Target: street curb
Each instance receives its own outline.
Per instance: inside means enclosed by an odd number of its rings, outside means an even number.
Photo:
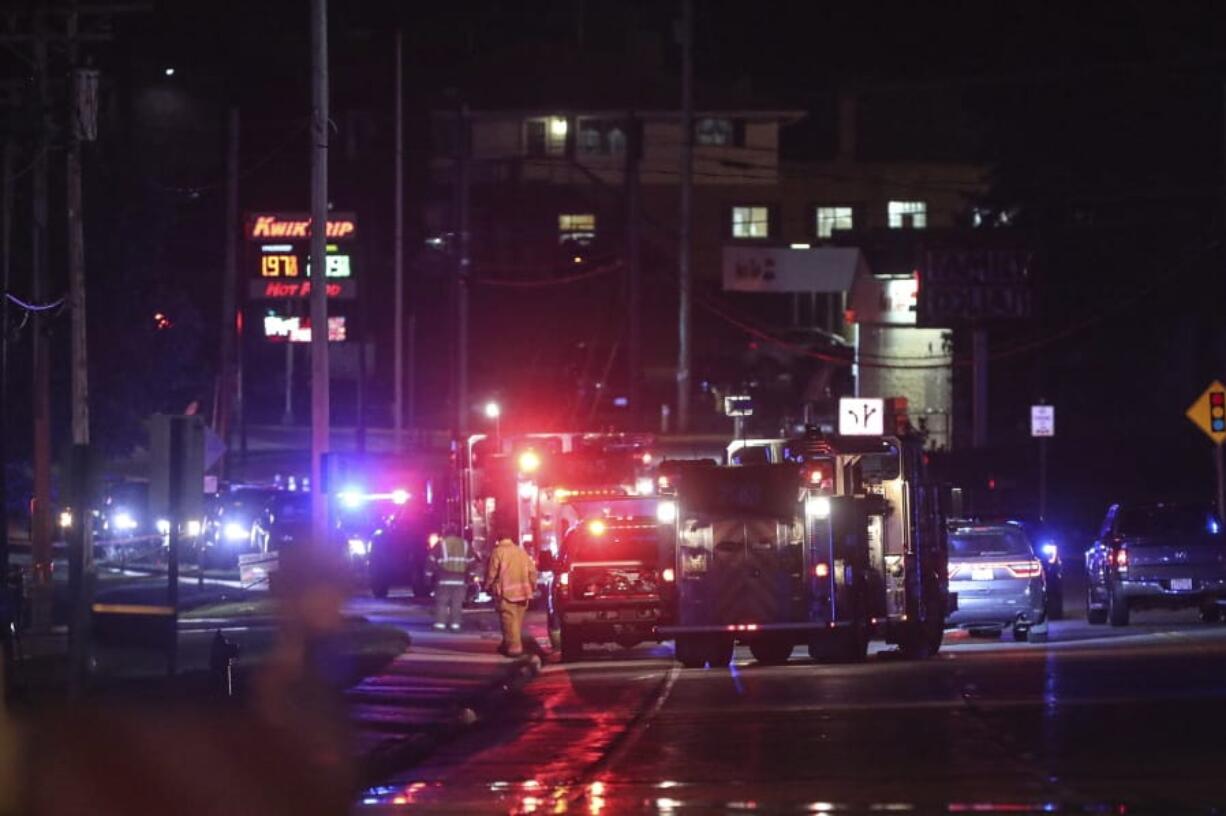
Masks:
[[[422,762],[447,743],[460,737],[473,728],[491,720],[498,707],[507,697],[520,691],[541,673],[544,654],[539,652],[515,661],[508,661],[506,669],[498,679],[456,701],[450,721],[433,725],[410,739],[376,752],[361,760],[359,771],[362,787],[378,785]]]

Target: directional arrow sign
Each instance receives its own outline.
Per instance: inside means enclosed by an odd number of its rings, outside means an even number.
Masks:
[[[1186,413],[1188,418],[1217,444],[1221,445],[1226,439],[1226,386],[1215,380],[1190,407]]]

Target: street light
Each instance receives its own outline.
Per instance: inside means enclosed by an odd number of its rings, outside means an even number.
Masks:
[[[495,435],[496,445],[499,451],[501,451],[501,428],[500,424],[501,410],[500,405],[494,401],[490,401],[486,403],[484,410],[485,416],[495,422]]]

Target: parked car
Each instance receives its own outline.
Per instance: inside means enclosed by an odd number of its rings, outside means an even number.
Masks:
[[[1112,505],[1107,512],[1095,543],[1085,552],[1087,579],[1086,611],[1089,623],[1128,626],[1133,610],[1156,608],[1198,608],[1205,623],[1221,620],[1221,603],[1226,602],[1226,540],[1220,520],[1209,506],[1197,504],[1122,504]]]
[[[1015,640],[1027,640],[1031,628],[1046,621],[1047,601],[1044,568],[1024,528],[1019,523],[992,523],[951,522],[949,532],[949,591],[957,594],[957,610],[947,616],[947,625],[970,629],[1010,629]]]

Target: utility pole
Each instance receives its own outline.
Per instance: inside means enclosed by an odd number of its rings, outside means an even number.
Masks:
[[[226,166],[223,287],[222,294],[222,317],[220,350],[221,394],[219,405],[220,420],[217,424],[220,437],[225,443],[228,451],[231,447],[232,413],[235,405],[236,387],[236,327],[238,272],[238,220],[239,111],[237,107],[230,107],[228,115]],[[229,471],[227,457],[223,461],[223,473]]]
[[[9,304],[7,296],[11,285],[13,178],[15,145],[11,137],[4,141],[2,161],[0,167],[0,240],[3,244],[0,259],[0,288],[4,293],[0,298],[0,507],[7,508],[7,481],[6,477],[8,424],[8,374]],[[8,523],[0,523],[0,581],[7,581],[9,570],[9,554]]]
[[[325,456],[329,449],[330,413],[330,383],[328,314],[326,275],[326,245],[327,241],[329,113],[327,29],[327,0],[311,0],[312,81],[312,115],[310,277],[312,431],[311,436],[311,479],[313,515],[313,537],[316,553],[323,553],[328,539],[328,509],[323,480]]]
[[[462,105],[458,115],[457,201],[458,205],[457,226],[458,239],[457,280],[457,434],[461,441],[467,437],[469,414],[468,394],[469,316],[470,234],[470,180],[470,123],[466,104]]]
[[[97,72],[86,72],[78,67],[78,14],[74,1],[67,18],[69,63],[71,68],[69,142],[66,160],[66,183],[69,303],[71,318],[71,370],[72,436],[74,445],[88,445],[90,441],[89,411],[87,321],[84,257],[82,174],[82,140],[92,140],[96,134],[95,111],[90,103],[97,83]]]
[[[33,315],[32,370],[33,463],[34,498],[31,521],[32,541],[31,622],[34,631],[47,631],[51,628],[52,597],[51,576],[52,560],[51,523],[50,358],[47,317],[43,311]],[[40,5],[34,12],[34,49],[36,98],[40,116],[32,179],[31,292],[35,303],[46,303],[49,291],[47,263],[48,229],[48,155],[51,127],[49,110],[47,45],[44,8]],[[80,507],[73,509],[82,524],[85,515]]]
[[[394,117],[394,213],[393,244],[394,282],[394,385],[393,414],[394,447],[399,453],[403,448],[404,393],[404,349],[405,345],[404,328],[405,292],[403,262],[403,231],[404,227],[403,184],[403,33],[398,28],[395,37]]]
[[[640,210],[639,163],[641,156],[641,132],[635,115],[632,111],[628,113],[625,164],[626,228],[625,232],[628,326],[627,360],[628,394],[631,416],[637,428],[639,418],[644,414],[640,403],[641,361],[641,323]]]
[[[691,261],[693,138],[694,133],[692,80],[693,68],[693,0],[682,0],[681,42],[683,63],[682,68],[681,166],[680,171],[681,194],[680,200],[679,295],[678,327],[679,331],[679,346],[676,376],[677,384],[677,430],[683,433],[688,430],[691,365],[691,309],[692,288]]]

